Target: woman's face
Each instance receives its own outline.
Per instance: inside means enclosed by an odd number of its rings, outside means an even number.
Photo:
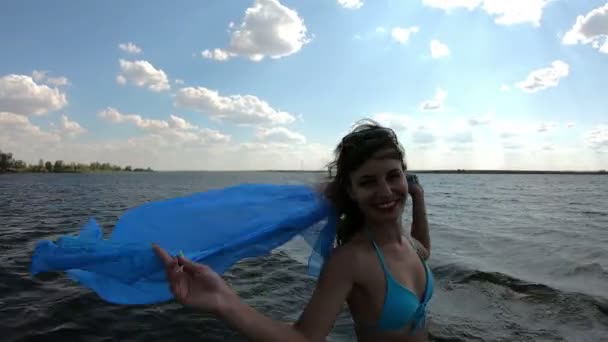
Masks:
[[[351,186],[349,193],[352,199],[356,202],[368,221],[375,222],[387,222],[400,219],[405,207],[408,191],[407,183],[401,161],[391,156],[394,150],[380,150],[369,159],[357,170],[351,173]]]

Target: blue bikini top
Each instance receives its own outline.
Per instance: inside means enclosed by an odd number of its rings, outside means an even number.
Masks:
[[[383,256],[380,249],[372,238],[373,244],[385,274],[386,282],[386,287],[385,298],[379,321],[376,328],[382,331],[391,330],[400,330],[410,323],[414,323],[411,332],[412,334],[419,329],[425,327],[426,323],[426,307],[432,296],[433,292],[433,277],[431,271],[425,261],[421,258],[425,271],[426,283],[422,301],[420,301],[418,297],[414,292],[400,284],[391,274],[385,263]]]

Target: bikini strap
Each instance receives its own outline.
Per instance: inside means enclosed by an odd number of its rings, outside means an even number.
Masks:
[[[365,229],[365,231],[372,243],[378,257],[380,261],[382,267],[385,272],[385,273],[389,274],[390,273],[385,264],[385,262],[381,251],[379,247],[376,243],[368,229]]]

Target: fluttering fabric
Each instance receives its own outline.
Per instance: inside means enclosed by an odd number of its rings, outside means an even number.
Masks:
[[[150,246],[155,242],[173,255],[183,252],[188,259],[208,265],[220,275],[241,259],[267,255],[299,234],[311,248],[308,264],[308,274],[318,276],[321,267],[331,251],[335,237],[336,218],[331,206],[308,185],[240,184],[234,186],[197,193],[187,196],[145,203],[126,211],[119,219],[109,237],[104,239],[101,228],[92,217],[77,235],[62,235],[54,241],[42,240],[37,243],[31,261],[31,271],[33,275],[49,271],[64,271],[73,280],[92,290],[106,301],[118,304],[149,304],[173,299],[167,284],[162,263]]]

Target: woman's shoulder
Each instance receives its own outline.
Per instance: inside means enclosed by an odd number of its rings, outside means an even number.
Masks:
[[[373,252],[371,246],[366,238],[355,235],[345,244],[334,248],[332,254],[332,258],[335,258],[336,263],[342,264],[342,266],[351,270],[355,273],[365,267],[368,263],[369,256],[370,252]]]

